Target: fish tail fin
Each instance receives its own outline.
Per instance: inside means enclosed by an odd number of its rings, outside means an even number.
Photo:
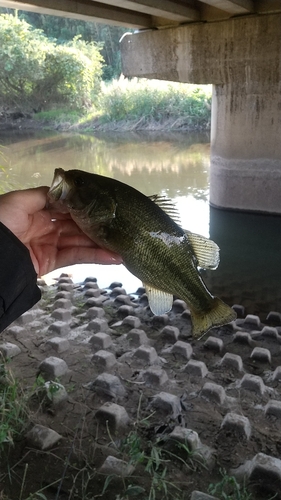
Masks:
[[[209,330],[214,327],[222,326],[236,319],[236,314],[234,310],[217,297],[214,297],[210,310],[199,313],[191,308],[191,315],[193,326],[193,336],[197,338],[204,335]]]

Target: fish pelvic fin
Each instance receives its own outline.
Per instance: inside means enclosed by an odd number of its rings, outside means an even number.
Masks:
[[[211,328],[221,326],[227,324],[236,319],[236,314],[234,310],[217,297],[214,297],[212,303],[212,307],[209,311],[200,313],[192,309],[190,310],[193,327],[193,337],[197,338],[201,337],[207,333]]]
[[[193,233],[189,231],[185,230],[185,233],[192,247],[198,263],[198,267],[205,269],[213,270],[217,268],[219,264],[220,258],[219,252],[220,250],[217,244],[213,241],[201,235]]]
[[[147,295],[150,308],[154,315],[161,315],[171,310],[173,302],[173,295],[169,294],[144,283],[144,286],[146,290]]]

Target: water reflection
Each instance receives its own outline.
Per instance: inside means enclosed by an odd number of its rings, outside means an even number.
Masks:
[[[260,314],[264,318],[269,310],[281,310],[281,267],[279,263],[281,252],[281,218],[267,216],[221,211],[213,208],[209,209],[208,199],[209,189],[209,138],[206,134],[198,135],[174,133],[164,134],[140,133],[83,135],[79,134],[60,134],[37,132],[39,133],[0,135],[1,150],[4,156],[0,160],[0,165],[4,167],[0,174],[0,183],[1,193],[12,189],[42,185],[49,185],[52,179],[54,168],[61,167],[67,170],[76,168],[112,177],[131,185],[146,194],[165,194],[174,200],[181,214],[182,226],[189,230],[209,236],[217,242],[221,249],[221,262],[219,268],[214,272],[205,273],[205,279],[213,293],[218,294],[230,304],[239,303],[246,307],[246,312]],[[141,283],[121,266],[111,266],[79,265],[65,270],[72,273],[74,281],[80,281],[90,275],[97,277],[100,287],[106,287],[114,280],[122,282],[128,292],[134,292]],[[55,271],[51,276],[58,276],[61,272]]]

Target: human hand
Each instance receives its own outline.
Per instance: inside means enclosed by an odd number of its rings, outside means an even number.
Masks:
[[[55,269],[62,267],[79,263],[118,264],[123,263],[120,256],[104,249],[100,248],[82,232],[68,214],[62,214],[46,208],[48,187],[41,187],[10,192],[0,196],[0,221],[28,248],[36,273],[41,276]]]

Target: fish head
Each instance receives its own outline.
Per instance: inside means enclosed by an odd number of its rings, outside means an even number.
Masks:
[[[101,176],[94,174],[78,170],[72,170],[66,171],[61,168],[57,168],[54,173],[54,177],[48,194],[48,198],[51,205],[56,209],[62,212],[70,212],[73,217],[81,217],[89,219],[89,223],[97,223],[109,220],[115,217],[116,204],[111,195],[110,191],[107,187],[106,179]]]

